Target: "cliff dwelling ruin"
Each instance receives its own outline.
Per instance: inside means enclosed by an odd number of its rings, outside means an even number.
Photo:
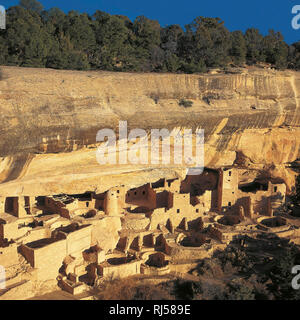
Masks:
[[[249,67],[235,73],[186,74],[126,73],[19,68],[1,67],[3,78],[0,82],[0,125],[1,129],[0,150],[0,263],[6,270],[5,288],[0,288],[0,299],[18,298],[23,299],[39,296],[35,288],[51,282],[48,292],[57,291],[76,298],[106,279],[149,278],[156,280],[165,277],[182,278],[191,276],[194,269],[207,258],[212,260],[216,251],[224,252],[241,241],[251,247],[250,238],[255,240],[261,235],[274,236],[300,245],[300,219],[287,211],[296,176],[300,171],[300,136],[299,97],[300,73],[293,71],[274,71]],[[204,172],[200,175],[187,175],[187,168],[147,164],[127,164],[122,167],[111,164],[100,166],[96,158],[97,143],[96,134],[100,129],[108,128],[116,132],[120,120],[128,122],[128,131],[142,127],[148,133],[154,128],[172,131],[201,128],[205,129]],[[177,103],[182,99],[194,102],[192,107],[184,108]],[[158,98],[156,102],[151,97],[154,93]]]
[[[187,176],[183,179],[161,179],[154,183],[149,183],[136,188],[130,189],[123,185],[114,187],[102,193],[88,192],[83,194],[42,196],[6,197],[0,198],[0,264],[8,268],[18,263],[20,256],[24,258],[38,281],[56,279],[60,288],[74,295],[82,294],[87,285],[91,286],[100,279],[111,278],[122,278],[134,275],[165,275],[171,272],[184,272],[201,259],[212,256],[215,250],[225,248],[227,244],[246,235],[272,232],[281,237],[288,237],[295,240],[300,239],[300,230],[289,217],[283,217],[280,210],[286,199],[286,185],[269,179],[263,180],[256,179],[248,184],[241,183],[240,179],[245,170],[234,167],[224,167],[217,170],[206,168],[202,174],[197,176]]]

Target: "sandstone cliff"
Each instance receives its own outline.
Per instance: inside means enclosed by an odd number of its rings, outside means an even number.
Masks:
[[[119,120],[127,120],[130,128],[141,128],[149,130],[153,128],[205,128],[205,166],[213,168],[235,164],[249,169],[249,176],[263,173],[284,179],[289,188],[293,185],[295,172],[288,168],[289,164],[300,158],[300,73],[288,71],[280,72],[269,70],[246,69],[234,74],[185,75],[163,74],[142,74],[66,71],[9,67],[1,67],[2,77],[0,84],[0,196],[35,195],[44,195],[66,193],[82,193],[86,191],[103,191],[113,186],[123,184],[135,186],[164,177],[183,176],[186,168],[154,168],[149,165],[101,166],[96,162],[96,132],[102,128],[117,128]],[[185,108],[177,104],[181,98],[193,101],[193,107]]]

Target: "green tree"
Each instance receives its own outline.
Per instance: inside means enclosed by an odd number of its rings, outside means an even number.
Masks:
[[[258,62],[265,62],[265,58],[263,52],[263,37],[260,33],[259,30],[254,28],[249,28],[251,29],[246,30],[245,37],[247,49],[247,63],[252,64],[254,64]]]
[[[181,54],[185,61],[190,67],[192,72],[197,69],[204,71],[204,67],[221,67],[229,63],[229,52],[231,44],[230,32],[224,27],[224,22],[217,18],[213,18],[197,17],[192,23],[186,26],[186,33],[180,44]]]
[[[288,46],[279,32],[270,31],[266,37],[262,36],[257,29],[252,28],[247,30],[244,36],[240,30],[230,33],[219,18],[198,17],[191,23],[187,25],[185,31],[178,25],[173,25],[162,28],[158,21],[149,19],[144,16],[138,16],[133,23],[128,17],[121,15],[112,15],[97,10],[93,16],[83,13],[72,11],[66,14],[56,7],[46,11],[41,3],[35,0],[20,0],[20,5],[7,9],[7,30],[0,30],[0,64],[37,67],[47,67],[63,69],[77,69],[84,70],[90,68],[117,71],[131,71],[180,72],[193,73],[206,72],[209,67],[226,67],[230,62],[236,65],[253,64],[260,62],[269,62],[279,69],[290,68],[300,70],[300,42]]]
[[[98,54],[99,60],[99,64],[102,69],[113,70],[117,69],[126,70],[131,69],[134,63],[133,50],[129,39],[133,37],[131,30],[126,26],[131,22],[128,18],[113,16],[103,12],[97,11],[94,16],[95,22],[96,39],[99,50]]]
[[[231,300],[255,300],[255,294],[253,288],[251,284],[241,279],[235,279],[233,280],[227,284],[228,292],[226,295],[226,299]]]
[[[295,247],[290,245],[290,247],[286,248],[285,252],[274,259],[273,266],[268,271],[267,275],[272,282],[268,285],[269,290],[272,292],[276,299],[281,300],[300,300],[300,291],[292,289],[292,280],[294,276],[291,271],[294,266],[300,264],[300,258],[299,249]]]
[[[94,57],[96,49],[96,39],[95,34],[93,28],[93,23],[90,17],[86,14],[80,14],[72,10],[66,17],[66,21],[64,29],[64,35],[70,40],[71,46],[71,51],[79,52],[79,56],[85,56],[84,60],[89,61],[95,64]],[[74,52],[71,53],[74,54]]]
[[[295,188],[294,186],[293,191],[291,197],[292,202],[296,205],[300,205],[300,175],[298,176],[297,177],[295,183]]]
[[[132,27],[135,37],[134,46],[136,55],[135,56],[136,59],[141,68],[141,71],[156,71],[157,69],[161,69],[164,61],[164,56],[163,52],[160,47],[161,41],[161,36],[160,34],[161,28],[158,21],[148,19],[144,16],[140,16],[135,19]]]
[[[289,47],[288,60],[288,67],[292,69],[299,70],[300,70],[300,41],[293,44]]]
[[[7,15],[7,30],[6,35],[8,51],[9,55],[7,61],[10,64],[14,64],[22,66],[44,67],[46,63],[47,57],[51,49],[52,39],[44,27],[41,17],[37,12],[25,9],[20,6],[9,8]]]
[[[7,63],[8,55],[8,51],[7,42],[3,33],[3,37],[1,34],[1,30],[0,32],[0,61],[0,65],[5,65]]]
[[[140,16],[135,19],[135,20],[133,24],[133,29],[135,33],[136,37],[136,45],[141,47],[145,49],[149,49],[154,46],[159,46],[161,42],[160,30],[161,30],[159,23],[155,20],[151,20],[147,18],[144,16]]]
[[[165,27],[161,31],[161,47],[164,51],[164,60],[165,58],[164,64],[165,70],[169,71],[170,72],[175,72],[179,69],[181,64],[178,55],[179,39],[180,39],[184,36],[184,32],[180,26],[178,25],[173,25]]]
[[[25,9],[34,11],[38,13],[41,13],[44,7],[43,6],[41,3],[35,0],[20,0],[20,1],[19,5]]]
[[[266,58],[266,62],[273,64],[276,68],[280,69],[284,69],[287,67],[288,59],[288,46],[284,41],[282,34],[279,32],[276,33],[274,30],[270,30],[268,35],[264,38],[263,43],[263,51],[264,55]]]
[[[246,63],[247,48],[245,39],[243,33],[240,31],[235,31],[231,33],[232,45],[230,50],[230,54],[235,65],[241,66]]]

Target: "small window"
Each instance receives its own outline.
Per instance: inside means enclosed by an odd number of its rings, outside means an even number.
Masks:
[[[232,172],[230,170],[229,172],[229,176],[231,177],[232,176]]]
[[[196,209],[196,213],[199,213],[199,209]]]
[[[274,188],[274,192],[277,192],[278,191],[278,187],[276,185]]]
[[[120,190],[117,190],[118,195],[120,192]]]
[[[89,207],[89,202],[86,202],[86,207]]]
[[[142,193],[144,196],[146,192],[144,191]]]
[[[137,195],[137,192],[135,190],[134,195]]]
[[[232,203],[231,205],[231,202],[228,202],[228,206],[231,207]]]
[[[180,213],[180,209],[177,209],[177,213]]]

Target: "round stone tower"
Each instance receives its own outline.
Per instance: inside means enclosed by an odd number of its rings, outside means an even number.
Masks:
[[[116,216],[120,215],[119,208],[119,195],[116,190],[110,190],[108,191],[107,191],[105,199],[105,214],[108,215],[112,216]]]

